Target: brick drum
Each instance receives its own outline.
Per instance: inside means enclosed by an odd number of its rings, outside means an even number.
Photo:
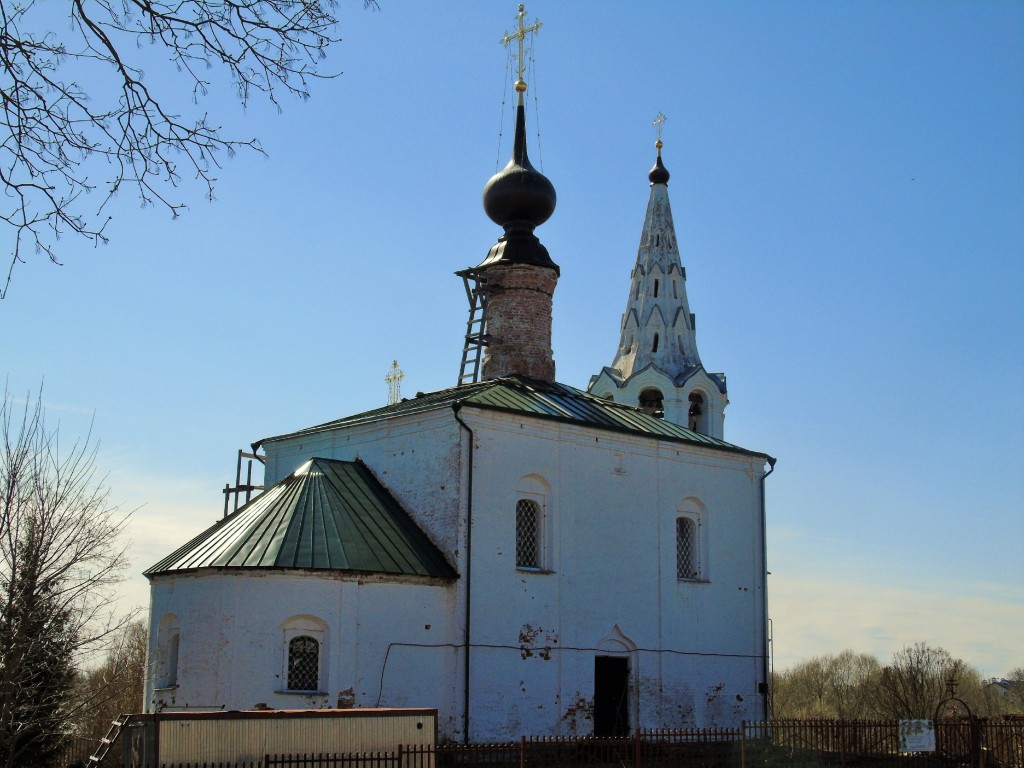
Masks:
[[[482,378],[487,379],[516,374],[547,381],[555,381],[555,367],[551,345],[552,299],[558,276],[554,270],[546,267],[517,264],[499,264],[488,267],[484,272],[488,284],[487,334],[490,339],[482,364]]]

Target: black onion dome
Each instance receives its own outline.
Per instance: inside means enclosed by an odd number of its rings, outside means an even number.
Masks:
[[[651,184],[667,184],[669,180],[670,176],[662,161],[661,155],[659,150],[655,165],[649,173],[649,179]]]
[[[495,223],[504,226],[514,221],[524,221],[535,227],[547,221],[553,213],[556,203],[556,194],[552,183],[532,166],[527,155],[524,106],[518,105],[513,155],[506,167],[489,179],[483,191],[483,204],[485,212]]]
[[[556,207],[556,194],[552,183],[532,166],[527,155],[524,106],[520,104],[517,108],[516,124],[513,155],[506,167],[489,179],[483,190],[483,207],[488,217],[505,229],[504,234],[490,250],[480,267],[496,264],[527,264],[560,270],[532,230],[549,219]]]

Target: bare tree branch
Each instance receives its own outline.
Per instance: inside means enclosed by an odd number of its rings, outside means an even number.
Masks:
[[[216,69],[227,74],[244,105],[257,95],[278,106],[282,95],[308,99],[312,80],[336,75],[320,70],[329,45],[336,42],[336,0],[68,0],[68,25],[63,36],[36,28],[42,14],[36,0],[0,0],[0,180],[5,194],[0,203],[0,218],[14,233],[6,280],[0,272],[0,300],[7,294],[15,266],[34,252],[58,264],[57,243],[66,234],[78,235],[96,244],[108,242],[106,205],[125,185],[136,193],[144,207],[159,205],[176,217],[185,206],[160,190],[177,187],[184,173],[202,183],[211,199],[222,153],[230,157],[240,147],[263,153],[259,140],[224,137],[206,114],[189,119],[166,107],[163,96],[153,93],[145,82],[139,52],[144,42],[164,53],[190,85],[193,102],[208,94],[208,72]],[[89,82],[111,83],[109,88],[83,85],[82,71],[89,71]],[[92,191],[99,191],[98,203],[91,211],[84,200]],[[363,0],[365,7],[376,7],[376,0]]]

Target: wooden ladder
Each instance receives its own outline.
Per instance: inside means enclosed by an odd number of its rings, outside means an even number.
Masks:
[[[486,280],[480,272],[474,269],[467,269],[455,273],[463,279],[465,288],[470,307],[464,346],[457,385],[478,382],[480,366],[483,355],[483,349],[488,343],[486,327],[487,289]]]

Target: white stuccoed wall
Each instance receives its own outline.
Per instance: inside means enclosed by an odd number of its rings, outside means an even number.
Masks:
[[[431,539],[461,573],[456,552],[459,548],[462,466],[459,427],[450,408],[425,413],[268,442],[264,446],[267,459],[264,485],[269,487],[283,479],[310,458],[318,457],[342,460],[361,459],[407,511],[413,516]]]
[[[473,645],[495,647],[472,651],[472,735],[511,739],[520,734],[590,732],[594,657],[623,646],[613,640],[617,629],[638,649],[631,653],[631,727],[662,727],[727,725],[761,717],[765,613],[760,501],[761,459],[542,421],[468,410],[463,412],[476,434],[473,566]],[[515,569],[514,511],[520,477],[540,476],[550,484],[548,562],[553,574]],[[675,522],[682,500],[695,497],[703,503],[707,583],[679,582],[676,577]]]
[[[467,573],[472,575],[472,642],[470,680],[470,740],[514,739],[523,734],[591,733],[595,656],[627,653],[630,658],[630,727],[723,726],[761,717],[765,617],[760,482],[764,469],[759,458],[466,407],[459,414],[473,431],[472,571],[465,562],[469,440],[450,409],[266,443],[268,486],[313,456],[364,461],[447,556],[461,576],[455,583],[377,583],[380,579],[258,569],[156,577],[153,582],[151,658],[156,658],[157,629],[163,614],[176,613],[181,627],[179,687],[170,693],[146,688],[149,706],[243,709],[262,701],[277,709],[345,705],[438,707],[440,738],[463,739],[463,653]],[[315,615],[328,625],[328,686],[323,696],[278,694],[283,652],[282,621],[297,614]],[[538,573],[515,568],[515,505],[518,498],[542,496],[548,518],[544,554],[552,573]],[[681,582],[676,579],[675,520],[685,498],[702,502],[706,583]]]
[[[155,689],[152,677],[147,682],[147,710],[215,710],[250,709],[262,702],[275,709],[300,709],[348,706],[436,707],[448,715],[456,710],[454,699],[460,669],[457,654],[450,646],[460,644],[454,589],[442,582],[418,584],[390,583],[374,578],[333,577],[306,571],[207,571],[155,578],[151,590],[151,614],[154,627],[150,639],[150,660],[160,659],[158,622],[167,614],[177,615],[180,629],[178,686],[172,689]],[[326,626],[322,694],[284,693],[284,625],[295,616],[314,616]]]

